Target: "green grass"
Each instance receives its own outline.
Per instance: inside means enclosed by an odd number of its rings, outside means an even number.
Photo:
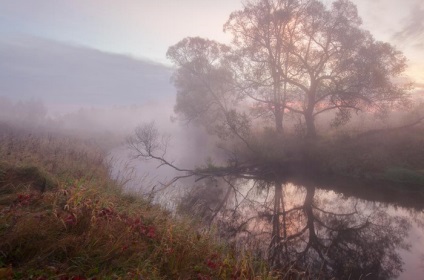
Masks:
[[[175,217],[167,211],[139,197],[125,193],[119,185],[109,177],[109,171],[104,162],[104,153],[93,143],[53,136],[45,136],[10,131],[0,133],[0,279],[139,279],[273,279],[265,262],[253,258],[251,254],[237,252],[212,234],[203,232],[201,226],[188,219]]]
[[[392,168],[388,168],[383,174],[383,178],[387,180],[388,180],[401,183],[409,183],[424,186],[424,172],[420,171],[412,170],[405,168],[399,167],[401,168],[393,167]]]
[[[396,182],[422,183],[421,178],[423,174],[418,171],[424,169],[424,128],[417,127],[402,131],[387,132],[366,137],[361,138],[351,137],[337,137],[330,139],[322,139],[310,146],[306,154],[309,161],[312,162],[318,171],[327,174],[343,175],[358,178],[382,178]]]

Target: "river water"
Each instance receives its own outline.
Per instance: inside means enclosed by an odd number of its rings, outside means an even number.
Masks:
[[[400,186],[379,186],[374,183],[368,184],[346,180],[330,180],[332,183],[324,183],[320,180],[292,180],[292,182],[278,183],[271,181],[250,180],[235,178],[219,178],[197,182],[193,188],[188,181],[178,185],[168,187],[162,192],[155,192],[156,200],[171,209],[175,209],[182,196],[186,208],[195,207],[197,213],[201,213],[206,220],[213,220],[223,236],[240,247],[254,249],[257,255],[267,259],[277,268],[287,268],[308,271],[311,278],[330,279],[398,279],[404,280],[423,279],[424,271],[424,191],[417,189],[406,191]],[[176,175],[173,170],[157,171],[155,163],[129,163],[125,160],[117,161],[116,158],[128,158],[120,151],[115,153],[113,176],[123,178],[130,177],[143,179],[127,181],[127,188],[145,194],[163,187],[159,179],[166,178],[162,183]],[[143,175],[146,170],[150,170],[149,176]],[[137,189],[141,184],[145,187]]]
[[[390,202],[385,199],[376,200],[375,196],[368,200],[364,197],[366,192],[362,192],[361,198],[336,190],[323,189],[311,182],[306,185],[287,183],[282,185],[278,200],[276,198],[277,188],[272,184],[261,184],[257,182],[241,180],[241,184],[231,202],[227,205],[226,214],[220,216],[225,222],[222,228],[231,233],[243,244],[255,244],[274,265],[284,267],[293,267],[310,272],[312,278],[334,279],[421,279],[424,274],[424,202],[418,207],[416,197],[421,197],[423,193],[397,193],[397,200],[392,197]],[[276,208],[276,201],[278,202],[278,212]],[[231,209],[237,209],[237,214]],[[237,184],[232,182],[233,188]]]

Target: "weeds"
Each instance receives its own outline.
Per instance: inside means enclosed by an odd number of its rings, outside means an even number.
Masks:
[[[247,254],[239,255],[211,234],[199,234],[198,226],[194,222],[182,218],[177,220],[168,212],[142,198],[125,193],[119,185],[109,177],[109,171],[104,162],[104,153],[92,143],[51,136],[43,136],[14,131],[0,134],[0,274],[3,278],[30,279],[273,279],[264,262],[254,259]]]
[[[424,130],[420,127],[402,131],[387,132],[358,139],[354,137],[340,137],[332,139],[323,139],[310,148],[307,155],[309,160],[315,163],[316,168],[323,173],[330,173],[340,175],[345,175],[357,178],[380,178],[396,182],[404,182],[422,185],[422,172],[420,172],[424,167]]]

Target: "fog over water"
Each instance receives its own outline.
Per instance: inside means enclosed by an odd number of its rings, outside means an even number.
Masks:
[[[87,138],[94,138],[112,145],[111,157],[123,164],[137,169],[138,176],[144,177],[147,173],[154,182],[158,177],[171,179],[175,174],[174,170],[157,169],[157,163],[126,162],[125,138],[134,132],[135,127],[143,123],[154,122],[161,132],[172,137],[168,154],[169,158],[184,166],[191,168],[204,162],[209,155],[209,139],[201,129],[190,127],[176,120],[173,111],[175,100],[175,90],[171,82],[172,68],[149,61],[136,59],[129,56],[112,54],[81,46],[28,36],[20,35],[0,39],[0,111],[0,121],[19,126],[35,131],[39,129],[77,135]]]
[[[0,39],[0,115],[0,121],[35,131],[39,130],[54,131],[71,135],[77,135],[87,139],[92,138],[105,143],[112,148],[109,158],[117,176],[133,178],[127,184],[130,189],[149,191],[152,187],[171,179],[176,175],[176,171],[168,168],[157,168],[158,163],[132,160],[126,149],[125,140],[139,124],[154,122],[161,133],[171,136],[167,157],[180,166],[188,168],[203,164],[211,154],[220,154],[219,151],[211,153],[213,146],[205,131],[198,127],[189,126],[177,120],[173,111],[175,100],[175,90],[171,82],[172,69],[159,64],[122,55],[111,54],[81,46],[56,42],[51,40],[25,36]]]

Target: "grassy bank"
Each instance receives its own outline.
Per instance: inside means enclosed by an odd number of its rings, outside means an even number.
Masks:
[[[282,180],[289,180],[294,177],[306,177],[312,179],[318,177],[343,177],[347,180],[380,180],[405,186],[407,185],[424,186],[424,126],[414,126],[406,129],[396,130],[380,130],[374,133],[360,135],[352,133],[324,135],[314,139],[303,139],[290,134],[279,140],[274,134],[264,134],[255,141],[252,150],[245,149],[235,158],[237,162],[241,162],[248,167],[244,170],[247,174],[253,170],[256,176],[271,179],[276,177]],[[213,167],[207,170],[213,172]]]
[[[339,137],[332,139],[326,139],[319,141],[308,150],[307,158],[320,172],[346,176],[362,179],[379,179],[404,184],[412,184],[424,186],[424,128],[419,127],[409,129],[400,131],[388,131],[362,137]]]
[[[189,220],[179,218],[139,197],[125,193],[119,185],[109,177],[109,171],[104,162],[104,153],[94,143],[46,135],[35,135],[28,132],[2,128],[0,137],[0,279],[188,279],[272,279],[264,262],[253,258],[249,253],[239,253],[210,234],[202,232],[201,227]]]

